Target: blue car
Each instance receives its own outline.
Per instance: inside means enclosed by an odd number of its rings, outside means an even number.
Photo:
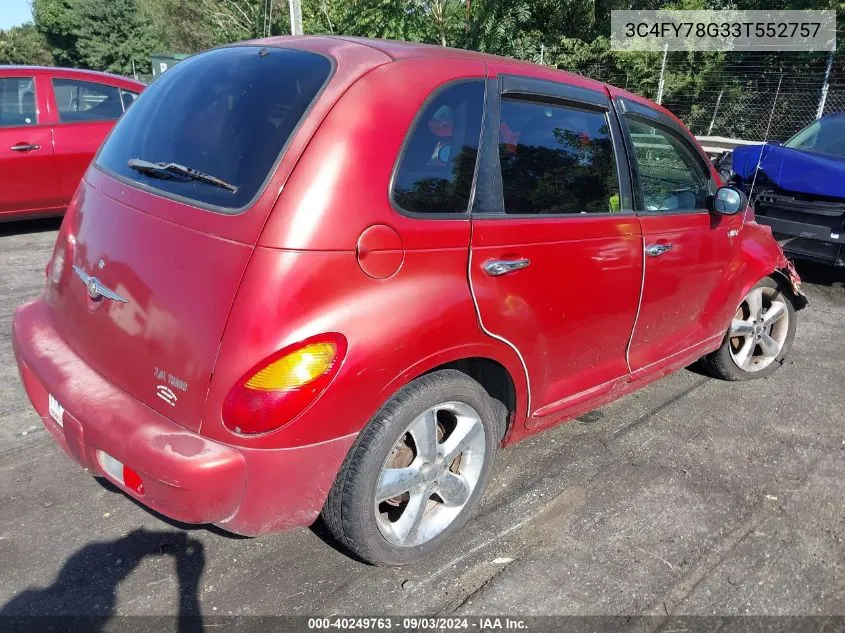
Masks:
[[[748,194],[759,222],[769,225],[787,253],[798,258],[808,259],[845,267],[845,112],[826,116],[812,123],[783,144],[748,145],[736,148],[732,155],[732,179]]]

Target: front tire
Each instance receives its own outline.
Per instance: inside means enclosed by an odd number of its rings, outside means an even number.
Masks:
[[[768,376],[782,366],[791,349],[795,334],[797,317],[791,298],[773,278],[764,278],[750,290],[739,305],[719,350],[702,359],[705,367],[712,376],[727,380],[746,380]]]
[[[443,545],[462,527],[480,500],[494,460],[499,434],[496,409],[493,401],[478,382],[455,370],[441,370],[418,378],[404,387],[388,401],[360,433],[337,477],[323,509],[323,519],[334,537],[361,559],[376,565],[404,565],[423,558]]]

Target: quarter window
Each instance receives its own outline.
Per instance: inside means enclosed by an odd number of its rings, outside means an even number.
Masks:
[[[26,78],[0,78],[0,127],[28,126],[37,124],[37,114],[34,79],[29,77]]]
[[[678,137],[667,131],[639,119],[629,118],[628,123],[637,162],[645,209],[648,212],[692,211],[705,208],[708,192],[708,183],[707,176],[699,161]]]
[[[499,146],[505,214],[532,214],[555,215],[617,212],[620,208],[619,183],[608,119],[605,113],[577,108],[505,98],[502,102]]]
[[[450,85],[441,91],[425,106],[403,148],[392,189],[393,200],[403,210],[413,213],[436,214],[467,213],[480,136],[484,91],[483,81],[467,81]]]
[[[123,114],[124,108],[119,88],[98,83],[67,79],[54,79],[53,84],[60,122],[80,122],[116,120]]]

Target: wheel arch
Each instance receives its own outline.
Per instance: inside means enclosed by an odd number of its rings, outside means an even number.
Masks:
[[[737,306],[751,289],[764,278],[771,278],[782,285],[792,301],[796,310],[800,310],[808,304],[806,298],[800,290],[800,279],[792,263],[784,254],[767,227],[754,223],[748,223],[743,229],[738,255],[742,263],[744,282],[735,298]]]
[[[403,386],[424,375],[443,369],[453,369],[465,374],[480,383],[490,396],[502,404],[507,411],[505,428],[501,429],[501,436],[505,444],[510,442],[514,429],[521,429],[528,414],[527,407],[528,382],[525,371],[516,355],[509,349],[498,349],[494,346],[481,344],[468,344],[442,351],[415,362],[384,387],[381,400],[386,401]]]

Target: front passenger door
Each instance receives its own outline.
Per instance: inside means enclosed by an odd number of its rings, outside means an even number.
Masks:
[[[729,290],[725,268],[732,260],[734,245],[741,223],[740,216],[722,216],[709,212],[710,197],[716,189],[709,166],[684,131],[664,114],[629,102],[624,118],[627,129],[626,138],[632,147],[635,197],[644,240],[645,266],[641,305],[629,350],[629,361],[632,372],[665,362],[681,361],[692,352],[692,348],[715,336],[721,336],[726,325],[719,320]]]

